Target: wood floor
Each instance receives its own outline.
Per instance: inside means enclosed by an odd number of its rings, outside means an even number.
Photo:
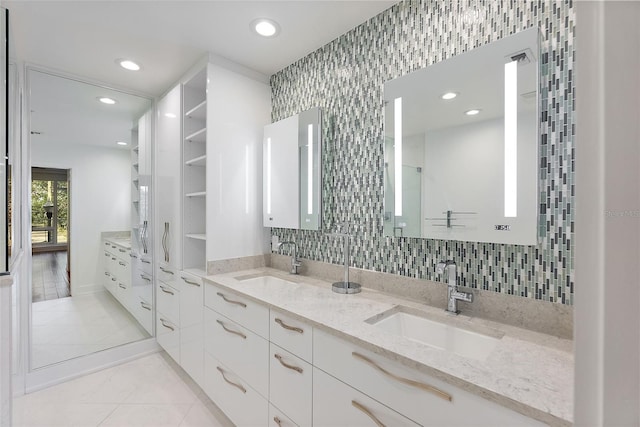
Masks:
[[[67,258],[67,251],[55,251],[57,252],[34,253],[32,259],[32,302],[36,302],[66,297],[70,296],[70,290],[66,272]]]

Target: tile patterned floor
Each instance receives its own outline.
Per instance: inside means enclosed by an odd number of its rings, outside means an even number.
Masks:
[[[32,303],[32,367],[37,368],[120,345],[148,338],[148,334],[132,315],[131,315],[108,291]]]
[[[70,296],[69,285],[66,273],[67,255],[67,251],[56,251],[52,252],[34,253],[32,257],[32,301],[36,302],[66,297]]]
[[[14,399],[13,406],[13,427],[39,427],[72,426],[82,427],[101,426],[206,427],[232,427],[232,423],[208,398],[200,388],[164,353],[159,353],[98,372]]]

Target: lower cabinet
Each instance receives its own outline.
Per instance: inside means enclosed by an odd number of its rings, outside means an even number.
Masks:
[[[203,359],[204,337],[203,325],[204,319],[204,288],[202,280],[200,277],[181,271],[176,281],[179,291],[180,363],[182,367],[198,384],[202,384],[204,380],[204,364]]]
[[[269,356],[270,364],[269,400],[274,406],[280,409],[294,422],[299,426],[312,426],[312,381],[313,373],[312,366],[306,362],[272,343]]]

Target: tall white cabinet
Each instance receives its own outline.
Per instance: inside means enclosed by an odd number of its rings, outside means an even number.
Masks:
[[[270,91],[266,77],[259,81],[240,72],[204,61],[188,73],[158,104],[156,159],[157,193],[156,212],[156,247],[159,262],[155,277],[157,301],[156,322],[158,342],[200,386],[204,384],[204,289],[202,278],[207,275],[207,262],[263,254],[267,239],[262,224],[262,196],[261,191],[262,161],[262,128],[270,119]]]

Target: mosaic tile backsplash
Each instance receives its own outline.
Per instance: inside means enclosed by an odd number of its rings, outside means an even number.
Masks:
[[[451,0],[407,0],[394,6],[272,76],[272,120],[276,121],[316,106],[323,109],[323,204],[323,231],[306,231],[274,228],[271,232],[282,240],[297,240],[302,258],[337,264],[343,263],[343,241],[327,233],[338,223],[348,221],[354,224],[350,263],[354,267],[438,281],[434,265],[442,259],[452,259],[458,264],[458,281],[465,286],[573,306],[574,284],[573,252],[574,220],[574,158],[575,112],[574,63],[575,20],[572,2],[549,1]],[[541,33],[541,68],[539,166],[539,237],[537,246],[523,246],[383,236],[384,195],[383,174],[383,82],[533,26],[539,26]]]

